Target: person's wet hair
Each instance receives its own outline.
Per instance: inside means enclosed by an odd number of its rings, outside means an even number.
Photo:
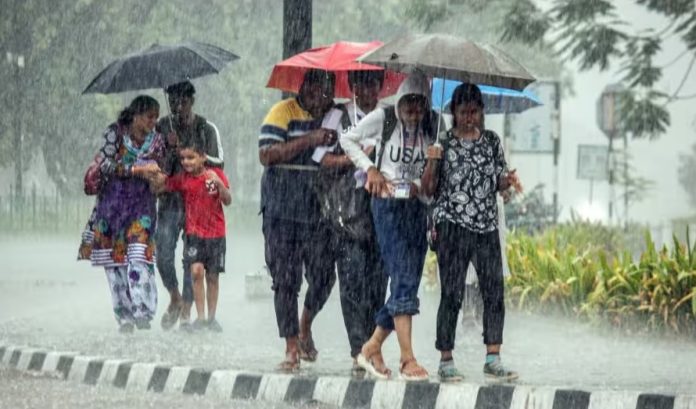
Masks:
[[[196,91],[194,85],[189,81],[186,81],[168,86],[165,90],[166,94],[186,97],[193,97]]]
[[[428,107],[428,99],[424,95],[418,94],[406,94],[399,99],[398,104],[399,106],[407,104],[410,105],[415,104],[419,104],[423,106],[427,111]]]
[[[196,138],[192,138],[192,139],[188,141],[180,146],[180,149],[189,149],[199,154],[204,156],[206,155],[206,151],[204,145],[201,141],[196,140]]]
[[[159,104],[157,100],[147,95],[140,95],[133,99],[129,106],[123,109],[118,116],[118,122],[120,125],[127,126],[131,124],[135,115],[139,115],[154,109],[159,109]]]
[[[468,83],[463,83],[456,87],[453,93],[450,104],[450,111],[454,116],[454,112],[457,106],[473,102],[482,109],[484,108],[484,104],[482,94],[479,87],[477,85]]]
[[[483,113],[484,105],[482,94],[480,89],[477,85],[468,83],[463,83],[456,87],[453,93],[450,104],[450,111],[452,115],[452,127],[457,127],[455,113],[457,106],[469,103],[475,103],[481,110]],[[482,130],[484,127],[484,122],[485,118],[482,112],[481,124]]]
[[[361,70],[357,71],[348,71],[348,84],[351,91],[355,85],[370,85],[376,81],[380,83],[380,87],[384,85],[385,74],[384,70]]]
[[[336,77],[334,73],[322,70],[315,69],[311,69],[304,73],[302,88],[304,88],[308,86],[317,84],[322,86],[322,89],[334,89],[336,80]]]

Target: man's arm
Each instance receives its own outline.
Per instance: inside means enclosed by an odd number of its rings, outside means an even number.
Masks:
[[[206,163],[211,166],[222,168],[224,164],[223,156],[223,151],[220,134],[214,123],[207,121],[205,129],[206,137],[206,149],[207,159]]]
[[[333,136],[327,129],[317,129],[304,136],[295,138],[289,142],[266,145],[259,148],[259,159],[262,165],[269,166],[285,163],[307,150],[322,145],[329,144]]]
[[[348,156],[344,154],[340,155],[332,153],[326,153],[323,157],[321,161],[321,166],[329,168],[345,168],[353,166],[352,160]]]
[[[156,130],[163,136],[164,140],[165,151],[162,168],[163,172],[167,175],[172,175],[175,164],[179,159],[177,146],[178,144],[178,137],[171,126],[171,117],[165,117],[158,122]]]

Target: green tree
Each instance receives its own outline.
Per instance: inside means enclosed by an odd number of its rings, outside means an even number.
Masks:
[[[511,10],[524,11],[518,8],[519,0],[406,0],[403,8],[405,16],[415,23],[419,29],[425,32],[441,32],[456,35],[472,40],[496,45],[518,61],[523,61],[526,68],[530,70],[535,77],[543,79],[563,80],[567,86],[565,90],[570,90],[570,78],[563,70],[560,59],[549,49],[543,41],[536,43],[534,47],[530,47],[514,36],[504,37],[503,28],[510,17]],[[525,19],[528,28],[535,25],[532,21],[527,19],[525,15],[519,15],[520,20]]]
[[[532,0],[520,0],[508,9],[503,27],[502,38],[507,41],[522,41],[532,45],[537,45],[551,39],[554,49],[565,59],[578,62],[581,70],[596,68],[603,70],[618,66],[623,75],[622,81],[627,91],[623,94],[622,115],[623,128],[637,138],[646,137],[655,138],[664,133],[671,122],[667,106],[674,101],[696,97],[681,94],[682,88],[691,74],[696,57],[696,4],[691,0],[633,0],[647,11],[666,17],[669,22],[666,27],[656,27],[638,31],[632,23],[621,19],[613,2],[609,0],[553,0],[550,9],[542,11]],[[663,75],[663,69],[687,54],[691,60],[678,87],[670,93],[657,90],[656,85]],[[681,38],[684,49],[674,60],[667,62],[654,61],[665,39],[675,35]],[[499,1],[489,1],[490,6]]]
[[[438,20],[451,16],[480,16],[485,12],[486,20],[463,21],[451,32],[460,33],[464,30],[474,40],[476,32],[499,33],[498,39],[508,43],[507,51],[529,66],[534,74],[543,74],[543,68],[534,54],[557,55],[563,60],[577,62],[581,70],[619,68],[626,91],[622,97],[622,119],[624,129],[637,138],[655,138],[664,133],[671,122],[667,106],[675,101],[696,98],[696,95],[684,95],[682,91],[696,61],[696,3],[692,0],[632,0],[635,4],[652,13],[665,17],[669,22],[666,26],[639,30],[630,22],[620,18],[614,2],[610,0],[549,0],[550,8],[542,10],[535,0],[408,0],[407,15],[426,30],[432,29]],[[657,89],[656,85],[663,75],[663,69],[686,56],[691,59],[677,88],[669,93]],[[655,61],[665,39],[673,36],[681,38],[684,49],[671,61]],[[496,28],[487,27],[490,22],[497,24]],[[500,19],[490,17],[501,14]]]

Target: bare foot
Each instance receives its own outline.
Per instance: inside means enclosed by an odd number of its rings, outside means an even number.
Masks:
[[[300,369],[300,362],[297,351],[287,351],[285,359],[277,367],[278,371],[289,373],[295,372]]]
[[[318,355],[318,351],[315,346],[312,336],[311,335],[305,339],[298,338],[297,346],[298,344],[299,358],[302,360],[310,362],[315,362]]]
[[[426,369],[418,364],[415,358],[412,358],[401,362],[400,369],[400,374],[403,379],[409,381],[416,381],[427,380],[429,375]]]
[[[369,341],[363,345],[361,350],[361,354],[367,362],[368,364],[372,366],[371,370],[369,367],[365,368],[368,372],[372,372],[373,369],[380,375],[387,377],[391,377],[392,372],[386,365],[383,358],[379,344]],[[361,363],[359,357],[357,362]]]

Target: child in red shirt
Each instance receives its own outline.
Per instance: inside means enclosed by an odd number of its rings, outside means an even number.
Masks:
[[[181,192],[184,203],[185,213],[184,269],[191,272],[192,279],[193,295],[197,313],[197,319],[192,325],[187,321],[180,322],[180,328],[186,330],[208,329],[220,333],[222,328],[215,318],[219,289],[219,274],[224,271],[226,243],[225,239],[226,229],[222,204],[229,205],[231,200],[228,180],[220,168],[205,168],[206,154],[202,146],[191,144],[180,149],[179,154],[184,172],[159,180],[160,189]],[[206,321],[205,302],[207,300],[208,316]],[[204,277],[206,284],[205,293],[203,282]]]

